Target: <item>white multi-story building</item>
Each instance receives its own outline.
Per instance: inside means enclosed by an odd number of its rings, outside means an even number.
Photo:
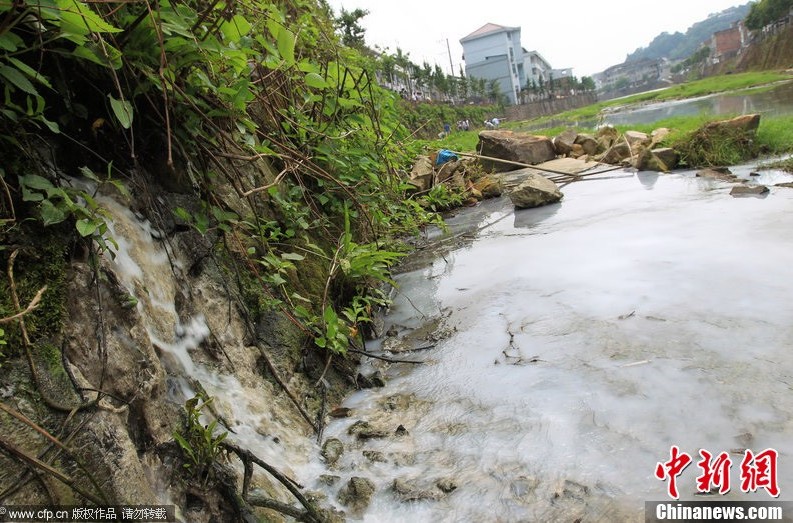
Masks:
[[[501,93],[506,96],[511,104],[517,104],[518,95],[523,85],[521,81],[523,74],[523,51],[520,40],[521,29],[517,27],[507,27],[488,23],[460,40],[463,47],[466,76],[498,81]]]
[[[550,64],[536,51],[526,51],[521,44],[521,28],[504,26],[488,23],[460,40],[464,50],[465,71],[467,76],[498,81],[501,93],[506,96],[510,104],[517,104],[521,90],[528,88],[532,80],[537,85],[548,81],[552,70]]]

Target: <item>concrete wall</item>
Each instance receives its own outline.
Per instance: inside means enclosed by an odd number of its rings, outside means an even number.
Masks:
[[[595,93],[585,93],[559,99],[549,100],[544,100],[525,104],[509,106],[505,108],[505,113],[507,120],[514,121],[524,120],[541,116],[553,115],[561,112],[596,103],[598,101]]]

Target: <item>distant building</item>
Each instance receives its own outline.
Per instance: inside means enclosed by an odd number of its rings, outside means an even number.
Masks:
[[[710,59],[712,64],[717,64],[724,60],[735,57],[740,53],[742,49],[748,45],[749,39],[748,32],[742,21],[738,21],[731,27],[727,29],[713,33],[710,43]]]
[[[530,84],[539,85],[548,83],[553,70],[549,62],[536,51],[527,51],[523,48],[523,68],[525,75],[525,81],[521,84],[525,87]]]
[[[523,69],[523,51],[520,41],[521,28],[517,27],[507,27],[488,23],[460,40],[463,47],[466,76],[491,80],[497,80],[502,94],[506,96],[510,104],[516,104],[522,85],[521,78],[524,78]]]
[[[661,58],[655,60],[647,59],[622,63],[611,67],[593,76],[599,91],[610,91],[643,86],[653,86],[666,79],[670,76],[670,66],[668,60]]]

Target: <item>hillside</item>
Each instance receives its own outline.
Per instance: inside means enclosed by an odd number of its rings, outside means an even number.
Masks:
[[[730,27],[733,23],[746,17],[749,11],[751,3],[740,6],[736,6],[711,15],[706,19],[691,26],[685,33],[677,32],[671,34],[664,32],[655,37],[647,47],[638,48],[627,56],[625,63],[649,59],[653,60],[661,58],[666,58],[672,60],[681,60],[686,58],[696,51],[702,43],[710,38],[713,33]]]

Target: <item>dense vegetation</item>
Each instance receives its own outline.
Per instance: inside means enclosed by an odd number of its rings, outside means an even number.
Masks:
[[[762,0],[751,4],[751,8],[745,20],[746,28],[753,30],[757,30],[786,16],[793,6],[793,0]]]
[[[54,259],[66,263],[65,249],[75,241],[97,255],[115,248],[94,193],[72,183],[75,178],[141,189],[150,183],[201,197],[200,208],[174,210],[175,217],[202,232],[219,231],[236,256],[255,273],[262,299],[250,301],[286,311],[320,347],[344,353],[359,323],[367,322],[372,306],[383,301],[373,284],[388,279],[388,267],[401,256],[391,239],[434,219],[417,201],[408,198],[400,173],[413,156],[408,130],[397,117],[398,96],[377,86],[373,61],[356,50],[339,45],[328,6],[307,0],[277,2],[243,1],[232,4],[191,2],[91,3],[72,0],[41,0],[0,5],[0,73],[6,99],[0,114],[0,152],[5,160],[0,172],[0,260],[5,266],[14,247],[32,252],[43,231],[58,228],[63,253]],[[221,188],[231,187],[248,210],[231,209]],[[0,317],[11,316],[18,308],[4,288]],[[6,354],[18,350],[15,327],[5,326]],[[306,272],[321,280],[316,286],[295,285]],[[252,172],[268,183],[251,187]],[[52,288],[43,297],[44,303],[57,298]],[[32,295],[21,296],[23,306]]]
[[[645,47],[637,49],[626,57],[625,62],[632,62],[644,60],[655,60],[661,58],[666,58],[670,60],[679,60],[687,58],[699,48],[703,42],[708,41],[715,32],[729,28],[734,22],[744,19],[749,12],[751,3],[740,6],[737,6],[712,15],[700,22],[694,24],[684,33],[676,32],[672,34],[665,32],[657,36]]]

